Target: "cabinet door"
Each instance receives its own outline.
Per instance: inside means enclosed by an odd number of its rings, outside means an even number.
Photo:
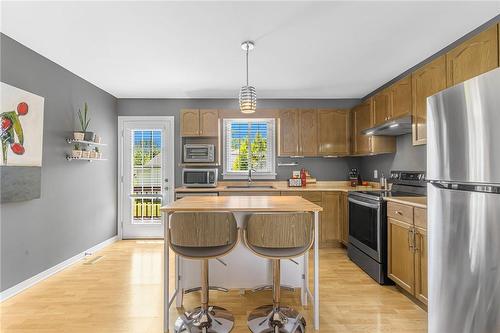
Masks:
[[[411,103],[412,105],[411,96],[411,77],[409,76],[395,83],[391,88],[391,112],[392,110],[391,118],[396,118],[407,115],[411,115]]]
[[[318,110],[318,125],[319,155],[348,155],[350,152],[350,136],[351,128],[350,114],[349,110]]]
[[[342,193],[340,198],[341,224],[341,242],[346,246],[348,245],[349,229],[349,219],[348,198],[347,193],[343,192],[345,193]]]
[[[295,109],[290,109],[286,110],[280,110],[279,115],[279,156],[294,156],[299,155],[299,111]]]
[[[354,150],[354,154],[358,155],[362,154],[366,154],[370,152],[371,137],[363,135],[361,131],[372,126],[371,117],[371,109],[369,101],[358,106],[353,109],[353,128]]]
[[[318,133],[317,118],[317,114],[316,110],[300,110],[300,137],[299,141],[300,145],[299,153],[303,156],[317,156],[318,152],[318,141],[317,137]]]
[[[218,112],[217,110],[203,109],[200,112],[200,136],[210,136],[214,137],[219,135],[219,127]]]
[[[185,109],[181,111],[181,136],[199,136],[200,132],[200,122],[199,118],[200,112],[196,109]]]
[[[497,24],[469,39],[446,54],[447,72],[447,85],[452,86],[493,69],[499,66],[499,53],[498,45],[499,41]]]
[[[428,253],[427,252],[427,234],[426,229],[420,228],[416,228],[415,241],[415,294],[416,298],[422,302],[427,305],[428,303],[428,284],[427,275],[428,271],[427,260]]]
[[[443,55],[421,68],[415,71],[412,75],[412,109],[413,113],[412,122],[413,144],[418,145],[426,143],[426,114],[427,98],[446,88],[446,67],[445,56]]]
[[[340,192],[323,192],[323,198],[322,202],[323,208],[320,231],[320,246],[327,247],[338,246],[341,238],[340,231]]]
[[[405,290],[414,295],[414,267],[413,236],[413,227],[409,224],[390,218],[388,218],[388,276],[396,283]]]
[[[373,112],[374,124],[377,125],[383,123],[389,119],[390,115],[390,97],[389,90],[386,89],[378,93],[372,97],[372,108]]]

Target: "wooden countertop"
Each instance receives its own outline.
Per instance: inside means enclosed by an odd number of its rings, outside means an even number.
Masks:
[[[378,190],[378,183],[370,183],[370,186],[363,186],[351,187],[349,181],[319,181],[314,184],[309,184],[304,187],[289,187],[287,181],[255,181],[251,184],[256,185],[272,186],[275,188],[227,188],[227,186],[242,185],[248,184],[244,181],[220,181],[217,187],[211,188],[195,188],[179,187],[174,190],[177,192],[247,192],[245,191],[254,192],[270,192],[293,191],[301,192],[304,191],[339,191],[346,192],[350,191],[369,190]]]
[[[189,196],[175,201],[161,208],[162,212],[189,211],[195,212],[206,211],[228,211],[263,212],[318,212],[323,210],[321,207],[299,196]]]
[[[387,201],[394,202],[398,203],[426,209],[427,207],[427,197],[423,196],[421,197],[393,197],[383,198]]]

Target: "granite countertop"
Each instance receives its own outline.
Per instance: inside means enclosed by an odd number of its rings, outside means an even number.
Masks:
[[[349,181],[319,181],[313,184],[309,184],[304,187],[289,187],[287,181],[255,181],[250,184],[260,186],[273,186],[273,188],[227,188],[227,186],[242,185],[249,184],[244,181],[220,181],[217,187],[209,188],[196,188],[178,187],[174,190],[177,192],[251,192],[270,192],[293,191],[301,192],[304,191],[342,191],[342,192],[366,190],[377,190],[379,185],[376,183],[369,183],[369,186],[363,186],[351,187]]]
[[[384,199],[387,201],[403,204],[408,205],[415,207],[427,209],[427,197],[423,196],[420,197],[388,197]]]

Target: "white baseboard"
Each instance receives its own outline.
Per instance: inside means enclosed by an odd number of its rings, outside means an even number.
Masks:
[[[0,303],[12,297],[36,284],[46,279],[80,260],[90,253],[90,254],[99,250],[117,241],[119,236],[114,236],[68,259],[28,279],[23,281],[16,285],[0,293]]]

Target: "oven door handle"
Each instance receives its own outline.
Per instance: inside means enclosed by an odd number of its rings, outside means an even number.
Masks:
[[[351,198],[348,198],[348,201],[359,205],[375,209],[377,209],[379,208],[379,204],[375,204],[362,201]]]

